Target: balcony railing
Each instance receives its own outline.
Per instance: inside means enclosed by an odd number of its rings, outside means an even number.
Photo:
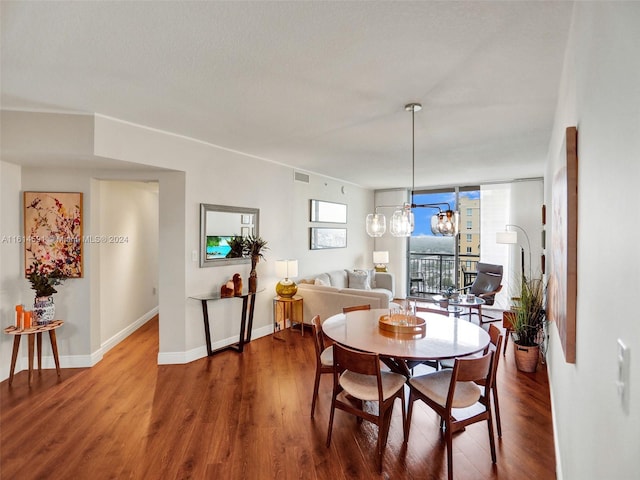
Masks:
[[[450,286],[454,286],[459,289],[471,284],[475,278],[476,274],[479,255],[459,255],[457,265],[455,254],[441,254],[410,252],[409,263],[409,290],[411,295],[435,294]],[[458,273],[458,280],[456,283],[456,269]]]

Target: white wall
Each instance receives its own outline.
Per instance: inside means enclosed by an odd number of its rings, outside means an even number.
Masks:
[[[100,342],[104,352],[157,313],[158,307],[158,186],[158,182],[99,181],[99,226],[97,236],[101,241],[92,247],[99,252],[100,270],[99,274],[100,282],[99,300],[100,306]]]
[[[373,242],[365,234],[364,218],[372,206],[373,192],[357,186],[311,174],[309,183],[294,182],[294,170],[288,167],[226,150],[205,143],[99,116],[58,116],[50,114],[3,112],[4,125],[20,124],[21,128],[14,128],[8,144],[12,146],[9,158],[16,158],[35,141],[39,145],[51,140],[47,124],[56,124],[56,145],[67,145],[69,157],[86,156],[86,142],[78,139],[78,130],[92,135],[93,156],[87,159],[87,169],[33,168],[8,165],[24,178],[15,185],[17,189],[82,191],[84,195],[85,235],[102,234],[100,195],[102,180],[152,180],[160,183],[159,208],[158,282],[160,325],[159,363],[179,363],[193,360],[206,355],[200,302],[187,299],[191,295],[217,291],[236,271],[247,279],[250,265],[240,265],[200,268],[197,260],[192,261],[192,253],[199,250],[199,203],[252,207],[260,208],[260,235],[269,242],[265,260],[258,265],[259,285],[265,291],[257,296],[253,338],[270,333],[272,328],[272,300],[277,279],[274,270],[275,258],[298,258],[301,276],[332,268],[355,267],[370,263]],[[56,298],[59,313],[68,321],[58,336],[62,366],[90,366],[101,359],[104,340],[118,328],[101,325],[101,319],[106,313],[99,308],[110,287],[102,286],[103,252],[91,245],[85,245],[85,278],[68,281]],[[309,251],[309,202],[311,198],[347,203],[348,209],[348,248],[326,251]],[[209,303],[214,347],[237,341],[241,302],[233,299]],[[21,201],[18,197],[2,206],[9,211],[21,211]],[[16,264],[12,273],[3,273],[3,279],[19,276],[21,268]],[[29,298],[28,284],[24,281],[21,298]],[[105,168],[113,158],[113,170]],[[90,124],[79,127],[78,122]]]
[[[25,303],[21,294],[25,282],[24,275],[22,250],[23,244],[22,210],[16,206],[21,205],[21,170],[18,166],[0,161],[0,325],[2,329],[15,323],[15,305]],[[1,334],[0,339],[0,378],[8,378],[11,359],[13,336]],[[16,367],[16,371],[21,371],[23,362],[26,366],[26,355],[21,355],[25,360]],[[19,353],[24,354],[25,343]],[[34,301],[31,297],[31,306]]]
[[[551,181],[564,156],[562,149],[565,127],[577,125],[579,170],[577,341],[576,364],[566,364],[555,325],[551,325],[548,359],[558,457],[558,478],[567,480],[582,479],[636,479],[640,470],[640,323],[637,317],[638,269],[637,239],[640,233],[637,210],[637,192],[640,175],[640,54],[640,3],[576,2],[572,27],[566,55],[554,130],[545,177],[545,197],[548,213],[551,202]],[[620,337],[631,350],[629,405],[622,405],[617,392],[616,341]],[[620,219],[622,228],[607,229],[603,219]]]

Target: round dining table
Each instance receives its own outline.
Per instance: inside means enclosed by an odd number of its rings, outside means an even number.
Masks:
[[[446,317],[432,312],[417,312],[417,316],[425,320],[425,332],[416,334],[393,333],[380,328],[379,319],[390,314],[389,309],[370,309],[337,314],[326,319],[322,325],[323,334],[331,340],[345,346],[361,351],[377,353],[384,358],[391,359],[393,363],[384,362],[394,369],[406,375],[409,371],[405,362],[435,361],[470,355],[484,350],[490,342],[489,335],[485,330],[474,324],[456,317]]]

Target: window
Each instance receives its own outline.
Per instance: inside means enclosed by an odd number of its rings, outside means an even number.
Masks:
[[[466,211],[466,215],[468,216],[472,216],[473,214],[473,209],[471,208],[467,208]]]
[[[472,220],[468,220],[467,223],[467,230],[472,230],[473,226],[473,222]]]
[[[472,234],[466,234],[466,241],[468,242],[472,242]]]
[[[471,246],[467,246],[466,248],[466,252],[469,254],[473,253],[472,252],[472,248]]]

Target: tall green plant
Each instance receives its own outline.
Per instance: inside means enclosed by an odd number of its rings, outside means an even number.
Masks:
[[[530,279],[523,278],[520,284],[521,288],[516,314],[514,320],[512,321],[514,330],[517,337],[517,343],[523,346],[537,346],[540,342],[546,321],[544,289],[543,280],[538,278]]]

